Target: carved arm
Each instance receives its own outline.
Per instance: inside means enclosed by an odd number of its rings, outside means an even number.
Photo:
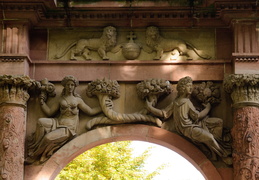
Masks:
[[[92,108],[87,105],[82,99],[79,99],[79,103],[78,105],[79,109],[83,111],[85,113],[89,115],[94,115],[99,113],[103,111],[102,110],[101,107],[96,107]]]

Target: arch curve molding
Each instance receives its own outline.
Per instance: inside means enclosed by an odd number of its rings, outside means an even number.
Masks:
[[[146,125],[118,125],[116,126],[109,126],[96,129],[92,130],[77,137],[65,145],[61,148],[44,164],[39,166],[31,165],[25,167],[25,180],[31,179],[42,180],[54,180],[57,175],[69,162],[82,153],[94,147],[107,143],[119,141],[134,140],[138,140],[152,143],[160,145],[170,149],[176,152],[185,158],[197,168],[203,175],[206,179],[213,180],[221,180],[222,178],[217,170],[214,166],[200,150],[194,146],[194,145],[178,135],[160,128],[155,127]]]

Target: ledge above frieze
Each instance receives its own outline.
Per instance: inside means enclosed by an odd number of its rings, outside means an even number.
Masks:
[[[257,2],[252,1],[248,2],[250,1],[241,1],[237,2],[231,1],[224,1],[226,2],[222,1],[224,2],[215,2],[215,5],[216,9],[227,10],[241,10],[252,9],[256,9],[257,4],[255,3]]]
[[[29,56],[28,55],[18,54],[3,54],[3,52],[0,56],[0,61],[3,62],[22,62],[27,61],[31,62],[31,60]]]
[[[119,81],[124,81],[128,82],[133,81],[140,81],[145,79],[156,78],[167,79],[171,81],[176,81],[184,75],[193,77],[197,80],[205,80],[222,81],[224,78],[224,74],[228,74],[232,73],[232,65],[230,60],[208,60],[186,61],[181,62],[165,61],[139,61],[137,60],[131,61],[65,61],[57,60],[59,61],[33,61],[30,65],[30,77],[31,77],[37,80],[41,80],[45,78],[49,79],[51,81],[59,81],[63,77],[68,74],[74,75],[81,81],[91,81],[94,79],[106,77],[106,78],[115,79]]]
[[[235,62],[258,62],[259,60],[259,54],[257,53],[232,53],[233,59],[234,57]]]

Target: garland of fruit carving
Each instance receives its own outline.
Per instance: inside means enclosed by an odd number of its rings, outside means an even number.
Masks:
[[[94,126],[104,124],[120,124],[138,122],[149,122],[157,124],[159,127],[161,124],[160,118],[156,118],[152,116],[141,113],[133,113],[129,114],[119,113],[113,110],[114,105],[112,99],[115,98],[119,98],[120,94],[119,89],[119,85],[117,81],[113,80],[104,79],[102,80],[96,79],[98,80],[93,81],[90,83],[88,85],[86,92],[89,97],[96,96],[99,100],[99,102],[105,116],[103,117],[98,117],[91,120],[87,122],[86,129],[90,129]]]

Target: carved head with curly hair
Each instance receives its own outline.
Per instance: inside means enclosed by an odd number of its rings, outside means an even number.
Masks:
[[[103,34],[101,38],[100,38],[103,42],[106,48],[109,48],[107,49],[114,47],[116,44],[117,35],[117,31],[115,27],[111,26],[108,26],[103,29]]]
[[[70,91],[69,89],[71,88],[72,94],[77,97],[81,97],[76,93],[75,92],[75,86],[76,88],[79,84],[78,80],[73,76],[71,75],[67,75],[69,76],[66,76],[62,79],[61,84],[64,87],[62,91],[62,96],[63,96],[69,91]],[[67,87],[69,86],[69,85],[73,87]]]
[[[186,91],[187,86],[188,84],[192,84],[193,81],[191,77],[187,76],[185,77],[180,79],[177,84],[177,88],[176,86],[178,92],[178,96],[181,95],[183,95]],[[191,92],[191,89],[190,90]]]
[[[146,33],[146,44],[151,47],[153,47],[157,45],[160,41],[160,40],[162,37],[160,36],[159,29],[157,27],[153,26],[149,26],[148,28],[147,26]]]

